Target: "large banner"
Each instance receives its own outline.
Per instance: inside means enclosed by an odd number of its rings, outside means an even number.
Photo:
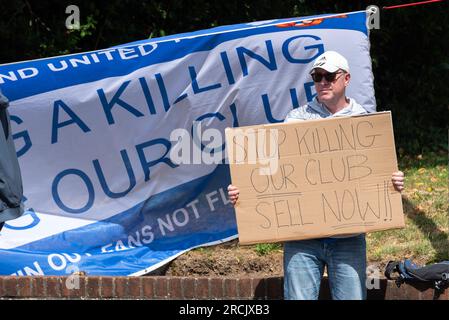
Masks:
[[[234,211],[227,199],[227,187],[230,177],[224,150],[224,128],[281,122],[289,111],[313,99],[315,95],[313,83],[308,73],[314,59],[325,50],[336,50],[348,58],[352,75],[348,93],[369,111],[376,110],[365,11],[337,15],[276,20],[221,27],[208,30],[146,40],[97,51],[9,64],[0,65],[0,87],[11,102],[9,112],[24,183],[26,213],[21,218],[7,222],[0,236],[0,275],[67,275],[75,271],[84,271],[89,275],[141,275],[156,269],[186,251],[195,247],[219,243],[238,237]]]

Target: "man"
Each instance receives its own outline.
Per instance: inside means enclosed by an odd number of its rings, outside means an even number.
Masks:
[[[9,114],[7,110],[9,103],[8,99],[0,92],[0,231],[6,221],[20,217],[24,213],[22,201],[23,191],[21,175],[19,165],[13,140],[11,130]]]
[[[359,300],[366,299],[366,249],[365,234],[344,236],[336,236],[328,238],[294,241],[284,243],[284,299],[314,300],[318,299],[320,285],[325,265],[327,268],[331,292],[333,299],[342,300]],[[284,121],[293,121],[362,114],[368,112],[353,99],[346,96],[345,92],[350,80],[350,70],[347,60],[341,55],[334,51],[326,51],[315,60],[310,73],[314,82],[317,96],[313,101],[299,108],[291,110]],[[399,171],[392,174],[392,182],[397,191],[402,191],[404,186],[404,174]],[[228,195],[233,205],[238,201],[239,189],[231,184],[228,188]]]

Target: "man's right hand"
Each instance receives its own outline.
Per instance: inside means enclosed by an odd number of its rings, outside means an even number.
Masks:
[[[239,189],[231,184],[228,187],[228,195],[229,199],[231,202],[234,207],[239,197]]]

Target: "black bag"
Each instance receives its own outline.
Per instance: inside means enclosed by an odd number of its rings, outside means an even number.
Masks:
[[[406,259],[403,261],[391,261],[386,265],[385,276],[390,280],[394,280],[399,288],[404,283],[416,284],[417,283],[427,284],[435,289],[435,295],[442,292],[445,288],[449,286],[449,261],[445,261],[424,266],[415,265],[410,259]]]

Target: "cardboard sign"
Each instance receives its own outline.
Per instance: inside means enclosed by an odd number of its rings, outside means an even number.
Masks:
[[[405,227],[401,196],[394,188],[391,181],[392,172],[398,171],[391,116],[390,111],[359,116],[332,118],[226,129],[226,137],[232,182],[241,192],[235,208],[240,243],[247,244],[317,238],[370,232]]]

